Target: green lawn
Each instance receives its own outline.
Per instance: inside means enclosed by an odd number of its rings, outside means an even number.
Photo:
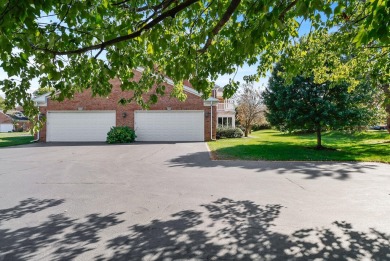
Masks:
[[[26,132],[15,132],[13,133],[0,133],[0,147],[5,147],[24,144],[30,143],[33,139],[33,137],[30,133]]]
[[[316,150],[312,148],[316,145],[316,139],[315,134],[287,134],[272,130],[265,130],[252,133],[249,138],[231,139],[222,139],[217,141],[207,142],[214,156],[218,159],[264,160],[273,160],[277,161],[281,160],[312,161],[360,161],[381,162],[390,163],[390,136],[387,131],[371,131],[353,134],[348,134],[337,132],[328,132],[323,134],[323,146],[335,149],[333,150]]]

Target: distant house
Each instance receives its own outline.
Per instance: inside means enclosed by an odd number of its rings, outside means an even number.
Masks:
[[[0,111],[0,132],[12,132],[13,130],[13,121],[11,117],[4,113]]]
[[[217,123],[218,127],[224,127],[235,128],[235,115],[236,115],[234,103],[232,99],[224,99],[223,96],[223,88],[218,86],[216,86],[213,91],[213,96],[219,100],[219,102],[217,106]]]
[[[18,111],[8,114],[7,115],[12,119],[14,127],[14,131],[29,131],[31,127],[31,123],[28,117],[25,116],[22,111]]]

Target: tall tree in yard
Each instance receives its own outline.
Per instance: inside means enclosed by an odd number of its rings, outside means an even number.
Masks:
[[[332,85],[329,81],[321,84],[315,83],[313,77],[306,77],[298,76],[293,78],[291,83],[287,83],[278,73],[282,71],[280,63],[275,69],[269,81],[269,85],[263,95],[268,111],[266,115],[267,119],[271,125],[282,131],[306,130],[316,132],[317,138],[317,149],[325,148],[322,145],[321,132],[325,129],[340,129],[346,127],[351,127],[366,126],[375,114],[376,106],[371,105],[371,99],[377,91],[366,84],[359,85],[352,91],[348,91],[348,84],[341,84]]]
[[[251,128],[251,127],[256,121],[256,120],[260,118],[264,112],[264,107],[262,101],[261,93],[259,89],[256,89],[252,83],[247,83],[242,86],[242,91],[238,94],[237,101],[238,105],[237,110],[237,117],[240,123],[245,129],[244,133],[247,138]]]

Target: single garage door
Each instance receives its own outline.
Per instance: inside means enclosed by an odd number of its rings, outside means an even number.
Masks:
[[[13,130],[13,124],[11,123],[3,123],[1,124],[0,125],[0,132],[12,132]]]
[[[65,111],[59,112],[49,111],[47,114],[47,135],[46,140],[49,142],[59,141],[57,142],[83,142],[106,141],[107,133],[112,126],[116,126],[116,111]]]
[[[138,141],[204,141],[204,111],[174,111],[168,110],[166,111],[135,111],[135,130]]]

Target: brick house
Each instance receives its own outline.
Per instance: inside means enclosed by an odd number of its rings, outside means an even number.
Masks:
[[[184,88],[187,98],[185,102],[181,102],[167,95],[160,97],[157,103],[151,106],[149,110],[144,110],[136,104],[119,105],[118,101],[122,98],[128,98],[132,96],[131,92],[121,92],[119,80],[115,79],[111,81],[113,86],[111,94],[107,97],[92,97],[90,90],[75,94],[73,99],[60,102],[51,100],[48,95],[37,96],[34,100],[41,113],[40,117],[46,117],[46,124],[36,135],[36,140],[49,142],[56,141],[62,142],[105,141],[107,133],[112,126],[128,126],[136,131],[137,141],[204,141],[215,139],[217,122],[216,108],[218,100],[214,98],[204,100],[198,92],[186,80]],[[166,78],[166,92],[169,94],[173,87],[173,82]],[[142,71],[137,69],[133,80],[139,80],[142,76]]]

